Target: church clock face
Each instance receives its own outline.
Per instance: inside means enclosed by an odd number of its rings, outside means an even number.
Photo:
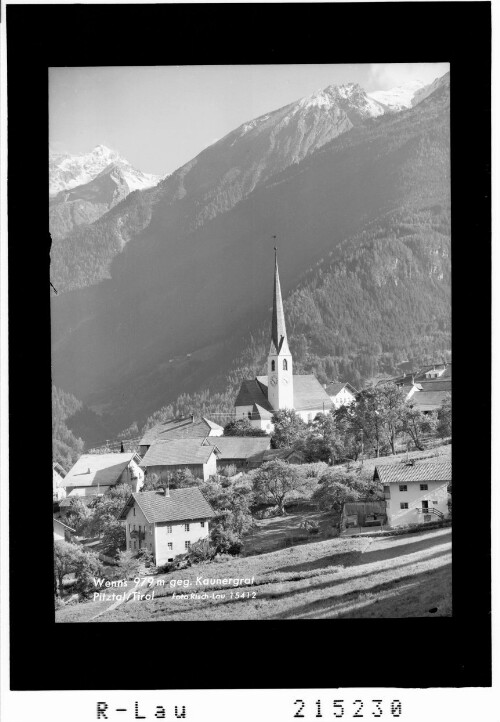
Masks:
[[[277,383],[277,378],[276,376],[272,376],[270,380],[270,382],[274,387]]]

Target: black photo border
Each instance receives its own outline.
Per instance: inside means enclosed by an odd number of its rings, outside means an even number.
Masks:
[[[487,2],[330,3],[118,5],[7,5],[8,121],[10,560],[10,643],[11,689],[18,690],[119,689],[262,688],[353,687],[478,687],[491,685],[490,465],[491,351],[491,216],[490,173],[491,141],[491,4]],[[447,62],[451,63],[451,83],[454,417],[453,472],[453,617],[405,619],[60,624],[54,624],[52,561],[50,304],[48,214],[48,67],[60,66],[308,63]],[[471,381],[471,368],[480,370],[477,397],[470,400],[461,392],[462,380]],[[360,652],[363,640],[378,647],[376,658]],[[61,654],[65,663],[55,665]]]

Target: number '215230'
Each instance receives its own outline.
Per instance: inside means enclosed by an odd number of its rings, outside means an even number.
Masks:
[[[350,703],[342,699],[334,700],[329,711],[321,700],[317,700],[314,705],[314,717],[319,718],[332,716],[338,718],[345,717],[359,718],[370,717],[379,718],[384,716],[396,718],[401,717],[402,711],[402,704],[400,700],[385,701],[380,699],[374,699],[366,702],[360,699],[354,700]],[[306,704],[303,700],[297,699],[294,703],[297,707],[294,718],[305,718]]]

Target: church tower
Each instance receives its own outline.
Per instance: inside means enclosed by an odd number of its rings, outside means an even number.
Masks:
[[[277,250],[275,247],[275,267],[274,274],[273,307],[270,349],[268,359],[268,400],[274,410],[294,409],[293,378],[293,370],[292,357],[288,346],[277,261]]]

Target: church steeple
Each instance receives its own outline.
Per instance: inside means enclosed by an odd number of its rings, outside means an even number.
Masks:
[[[272,327],[271,332],[272,342],[272,346],[274,345],[274,352],[279,354],[284,345],[288,348],[284,315],[279,276],[277,257],[277,249],[275,246],[275,260],[274,277],[273,300]],[[271,346],[271,353],[273,350]]]
[[[277,259],[277,250],[275,246],[275,255],[272,322],[271,327],[271,342],[268,360],[268,399],[274,410],[293,408],[293,366],[292,357],[288,346]]]

